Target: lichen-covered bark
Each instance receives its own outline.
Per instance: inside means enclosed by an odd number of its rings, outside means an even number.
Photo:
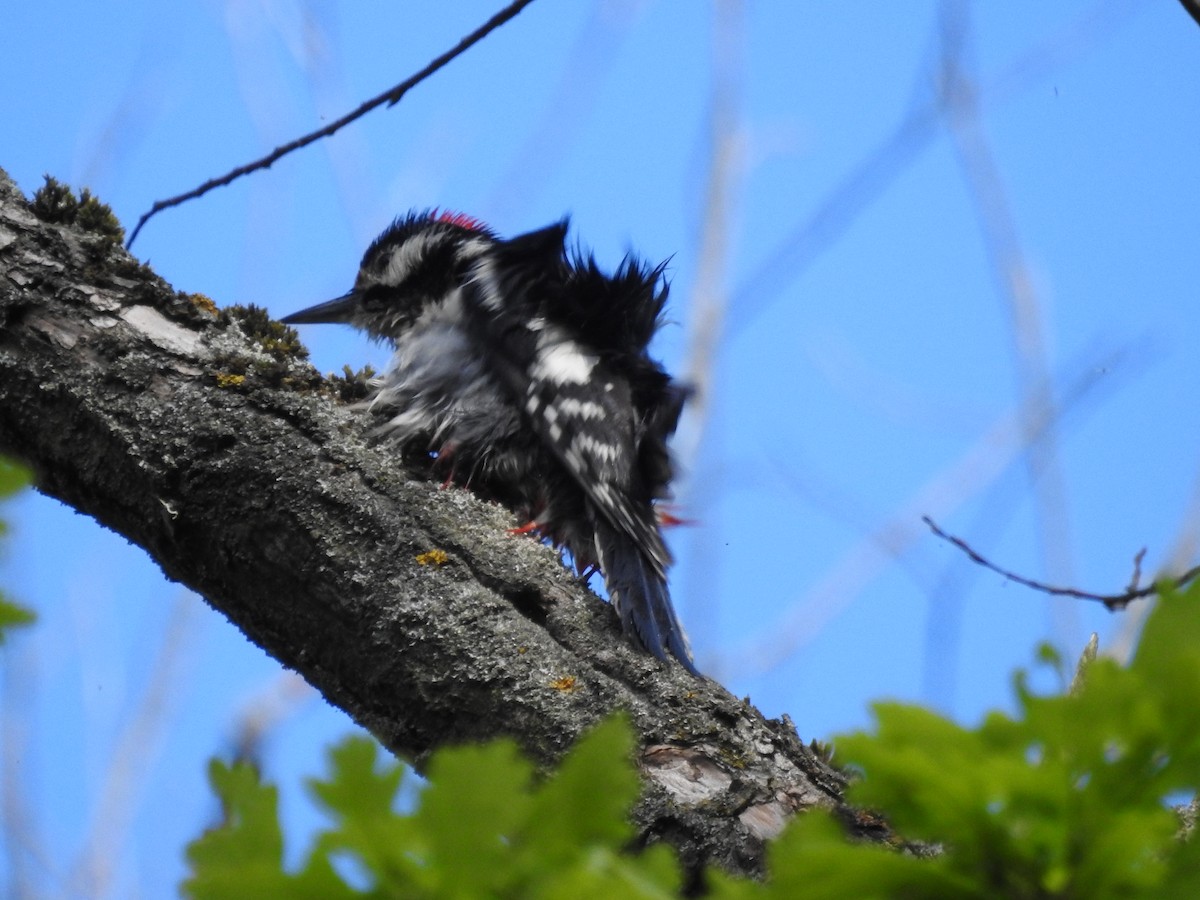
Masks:
[[[800,742],[789,720],[771,721],[712,682],[698,680],[629,647],[607,605],[576,583],[548,547],[507,533],[512,517],[460,490],[445,490],[401,466],[395,455],[365,442],[361,417],[335,399],[309,365],[254,323],[217,314],[206,298],[178,293],[105,237],[40,221],[6,175],[0,170],[0,450],[32,464],[38,487],[144,547],[169,577],[190,586],[276,659],[298,672],[397,753],[418,762],[437,746],[510,734],[542,762],[551,762],[587,727],[617,709],[628,710],[641,738],[640,763],[648,786],[636,815],[646,840],[669,840],[690,864],[711,861],[744,873],[760,872],[762,844],[799,808],[839,804],[843,781]]]

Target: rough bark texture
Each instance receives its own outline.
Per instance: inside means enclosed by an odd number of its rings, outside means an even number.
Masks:
[[[551,550],[528,538],[510,536],[511,515],[460,490],[444,490],[363,439],[363,417],[336,399],[328,384],[264,321],[217,313],[206,297],[178,293],[110,240],[71,226],[45,223],[0,169],[0,450],[32,464],[38,487],[145,548],[169,577],[191,587],[273,657],[298,672],[395,752],[418,763],[438,746],[511,734],[538,760],[552,763],[585,728],[620,708],[628,711],[637,730],[646,789],[635,815],[645,841],[665,840],[677,846],[693,872],[704,861],[749,874],[761,872],[763,843],[795,812],[818,804],[840,808],[843,779],[800,742],[790,720],[769,720],[713,682],[697,680],[628,646],[608,605],[577,584]],[[848,813],[848,822],[869,834],[873,823]]]

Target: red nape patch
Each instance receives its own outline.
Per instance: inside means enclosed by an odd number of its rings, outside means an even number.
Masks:
[[[484,232],[488,230],[486,225],[478,219],[462,213],[448,211],[442,212],[435,210],[432,216],[436,221],[442,222],[473,231]]]

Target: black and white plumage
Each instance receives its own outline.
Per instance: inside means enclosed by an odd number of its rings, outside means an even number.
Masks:
[[[530,528],[569,550],[580,570],[598,567],[626,633],[660,659],[670,655],[697,675],[685,635],[670,603],[666,573],[671,560],[661,536],[653,501],[667,497],[672,471],[667,445],[687,395],[647,353],[667,299],[661,269],[627,258],[613,275],[602,272],[592,258],[566,252],[567,221],[505,241],[469,217],[423,212],[398,219],[366,250],[354,288],[344,296],[283,318],[288,323],[346,322],[394,345],[394,353],[368,404],[380,421],[374,434],[403,448],[437,454],[439,464],[451,467],[447,477],[510,506],[532,523]]]

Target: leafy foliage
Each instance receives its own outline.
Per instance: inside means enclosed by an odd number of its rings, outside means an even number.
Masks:
[[[1200,897],[1200,844],[1183,834],[1170,801],[1196,794],[1200,781],[1200,586],[1181,594],[1167,591],[1147,622],[1136,657],[1128,668],[1090,654],[1069,694],[1037,697],[1017,674],[1017,714],[992,713],[978,728],[965,728],[921,707],[888,702],[875,706],[876,728],[837,740],[837,758],[864,774],[850,790],[855,804],[883,812],[900,834],[941,847],[931,858],[920,858],[883,846],[847,842],[837,821],[822,812],[803,815],[769,848],[769,881],[760,884],[709,871],[709,896],[717,898],[907,898]],[[318,837],[300,872],[284,873],[275,788],[261,785],[249,768],[213,765],[213,783],[226,807],[226,822],[190,845],[193,876],[184,887],[194,898],[275,897],[669,897],[679,889],[671,851],[659,846],[634,858],[621,852],[632,835],[625,815],[637,792],[628,725],[620,721],[602,725],[579,743],[550,778],[540,782],[510,742],[442,751],[433,758],[417,809],[401,816],[394,808],[406,775],[400,766],[379,763],[374,743],[352,738],[332,751],[328,778],[309,783],[312,793],[336,824]],[[349,861],[356,878],[342,877]]]
[[[1168,802],[1195,795],[1200,786],[1200,592],[1195,585],[1183,595],[1167,590],[1146,624],[1136,657],[1128,669],[1105,657],[1091,660],[1071,693],[1059,696],[1035,696],[1019,672],[1016,678],[1018,714],[991,713],[979,728],[967,729],[920,707],[888,702],[875,706],[876,730],[838,739],[838,758],[864,774],[849,792],[852,803],[883,811],[901,835],[943,844],[944,853],[931,860],[916,860],[871,847],[840,844],[828,817],[804,816],[771,851],[774,888],[810,886],[803,896],[950,897],[1200,897],[1200,845],[1179,835],[1180,821]],[[828,871],[839,892],[814,889],[814,878]]]
[[[0,501],[7,499],[26,487],[30,482],[30,474],[25,468],[10,460],[0,457]],[[9,629],[33,623],[36,617],[33,612],[13,602],[0,589],[0,644],[2,644]],[[7,534],[7,523],[0,518],[0,540]]]
[[[330,751],[328,777],[309,781],[310,792],[334,825],[318,835],[299,872],[285,872],[275,788],[262,783],[249,765],[212,762],[209,777],[224,806],[224,821],[188,846],[192,874],[182,887],[196,900],[254,897],[338,898],[349,897],[464,898],[494,896],[527,897],[672,897],[678,889],[677,867],[669,850],[661,846],[634,858],[620,851],[633,834],[626,813],[638,794],[638,779],[629,759],[633,739],[627,721],[620,719],[600,725],[578,742],[553,775],[541,781],[511,741],[439,751],[429,765],[429,781],[414,812],[398,813],[395,807],[407,773],[396,763],[379,761],[377,744],[363,737],[348,738]]]

